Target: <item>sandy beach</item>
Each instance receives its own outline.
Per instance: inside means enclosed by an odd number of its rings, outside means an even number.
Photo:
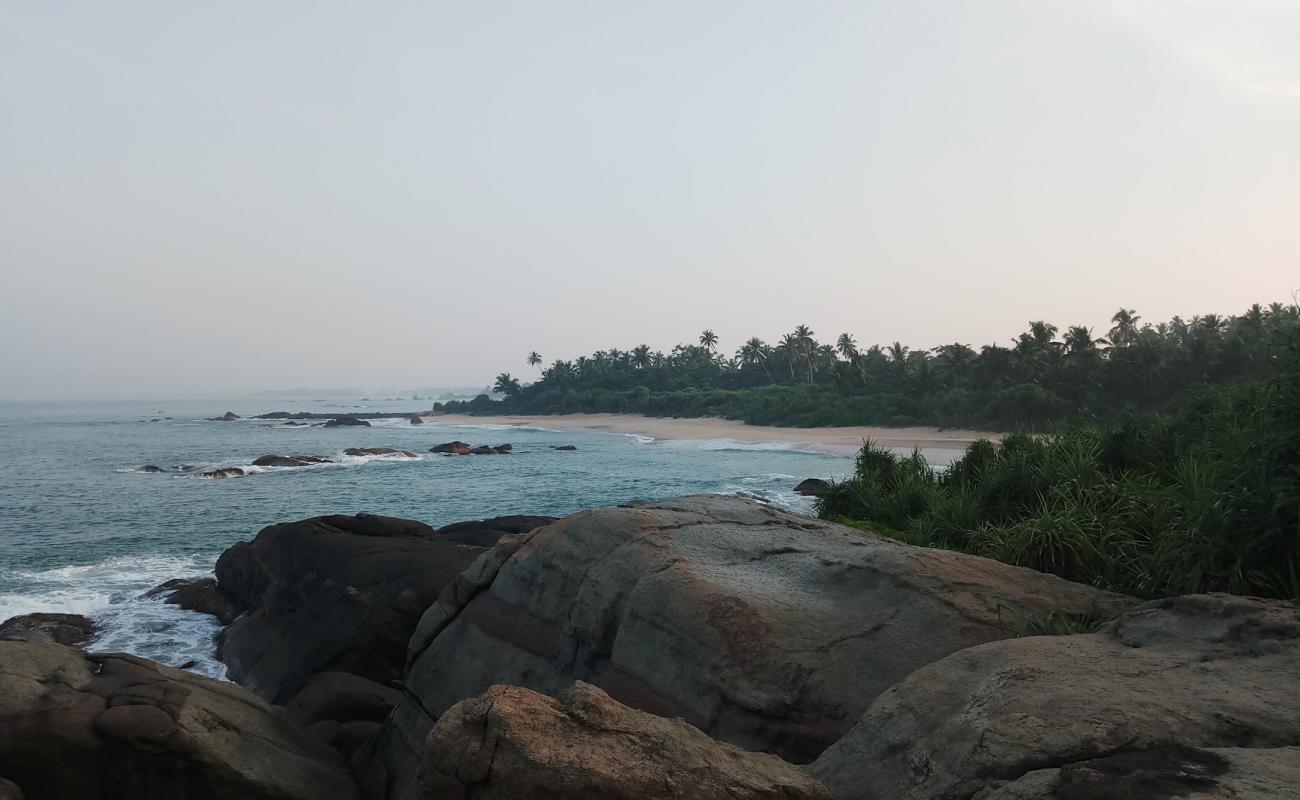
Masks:
[[[787,443],[800,450],[852,456],[867,438],[884,447],[909,449],[960,451],[979,438],[998,439],[997,433],[966,430],[919,427],[830,427],[810,428],[759,426],[714,417],[696,418],[649,417],[632,414],[578,414],[522,416],[478,416],[443,414],[422,417],[427,423],[447,425],[514,425],[543,427],[548,429],[636,434],[662,439],[730,440],[747,443]]]

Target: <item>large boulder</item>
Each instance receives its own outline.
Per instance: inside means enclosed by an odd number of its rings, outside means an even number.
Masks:
[[[165,603],[176,605],[186,609],[214,616],[224,625],[228,625],[245,610],[240,602],[222,589],[213,578],[179,578],[169,580],[144,593],[141,597],[145,599],[163,598]]]
[[[93,621],[81,615],[75,614],[39,612],[12,617],[0,624],[0,639],[15,637],[33,640],[46,641],[69,646],[80,646],[93,638],[96,632],[96,627]]]
[[[689,797],[695,800],[830,800],[824,788],[795,767],[771,755],[747,752],[712,740],[680,719],[665,719],[620,705],[597,687],[579,682],[557,700],[520,687],[493,686],[484,695],[458,703],[444,714],[433,729],[423,753],[415,795],[420,800],[512,800],[516,798],[568,797],[595,800],[643,800],[653,798]]]
[[[136,798],[301,800],[358,796],[342,758],[309,735],[294,718],[238,687],[130,656],[110,654],[89,655],[79,650],[48,643],[0,640],[0,773],[20,787],[28,799],[73,798],[80,800],[132,800]]]
[[[823,479],[813,478],[809,478],[802,481],[794,487],[794,492],[804,496],[821,497],[826,493],[830,486],[829,482]]]
[[[529,515],[508,515],[481,520],[458,522],[440,528],[436,531],[440,537],[462,543],[485,547],[493,547],[502,536],[525,533],[555,521],[556,517]]]
[[[470,450],[471,444],[457,440],[450,442],[442,443],[430,448],[430,452],[435,453],[455,453],[462,449],[466,451]]]
[[[412,637],[406,695],[378,741],[376,763],[397,798],[409,787],[407,769],[437,716],[457,702],[480,694],[493,684],[514,684],[554,694],[578,679],[596,684],[625,705],[666,716],[679,716],[716,739],[806,763],[845,733],[876,696],[917,668],[972,645],[1018,635],[1036,618],[1116,615],[1134,601],[1044,574],[964,554],[908,546],[882,536],[789,514],[738,497],[698,496],[582,512],[519,537],[507,537],[443,591]]]
[[[483,549],[443,539],[429,526],[410,520],[364,514],[328,516],[266,527],[250,542],[237,543],[222,554],[215,567],[219,587],[248,610],[221,633],[220,656],[228,666],[230,677],[274,702],[284,702],[313,673],[329,671],[351,672],[386,685],[401,678],[408,640],[423,611],[435,600],[442,587],[472,562]]]
[[[1220,595],[1197,595],[1153,602],[1120,617],[1103,632],[1068,636],[1033,636],[972,647],[916,671],[876,700],[847,735],[825,752],[810,768],[840,798],[925,800],[977,796],[983,800],[1031,797],[1092,798],[1185,796],[1142,790],[1143,781],[1179,786],[1170,776],[1193,776],[1197,797],[1236,797],[1216,783],[1223,774],[1249,777],[1257,768],[1275,776],[1297,773],[1296,747],[1300,742],[1300,607],[1286,603]],[[1088,794],[1077,788],[1091,780],[1104,788]]]

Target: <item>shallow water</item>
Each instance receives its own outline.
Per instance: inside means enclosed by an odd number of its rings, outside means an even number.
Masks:
[[[410,425],[406,419],[372,420],[373,427],[290,427],[279,421],[206,422],[228,410],[247,415],[277,410],[334,412],[404,411],[421,404],[408,401],[342,404],[305,397],[90,404],[0,403],[0,438],[8,464],[0,473],[0,618],[37,611],[75,612],[94,617],[103,631],[94,647],[138,654],[174,665],[197,660],[197,671],[220,677],[225,669],[212,657],[216,620],[138,596],[168,578],[210,574],[217,555],[234,542],[249,539],[265,525],[323,514],[365,512],[413,518],[437,526],[460,520],[515,513],[562,515],[586,508],[693,493],[752,493],[800,513],[810,513],[811,501],[792,492],[803,477],[843,477],[853,466],[850,458],[797,451],[779,444],[745,444],[725,441],[666,441],[614,433],[549,431],[543,417],[536,427]],[[243,478],[204,479],[194,473],[228,465],[248,468],[253,459],[267,453],[338,458],[342,463],[309,467],[257,469]],[[455,438],[478,444],[513,443],[513,455],[448,457],[427,452],[432,445]],[[345,448],[381,446],[416,452],[418,457],[343,457]],[[138,472],[144,464],[168,469],[159,475]],[[550,449],[561,444],[577,445],[576,453]],[[189,473],[176,470],[181,465],[199,468]]]

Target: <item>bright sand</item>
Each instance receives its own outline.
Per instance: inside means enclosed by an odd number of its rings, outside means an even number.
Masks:
[[[888,448],[962,451],[978,438],[998,439],[999,433],[920,427],[830,427],[804,428],[748,425],[742,422],[712,417],[698,418],[649,417],[632,414],[577,414],[522,416],[474,416],[448,414],[422,417],[427,423],[447,425],[514,425],[546,428],[551,430],[605,432],[644,435],[660,439],[730,440],[747,443],[786,443],[796,449],[840,455],[853,455],[867,438],[881,446]]]

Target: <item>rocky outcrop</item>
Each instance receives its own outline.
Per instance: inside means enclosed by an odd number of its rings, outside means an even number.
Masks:
[[[241,417],[233,412],[228,411],[220,417],[206,418],[209,421],[235,421],[241,419]]]
[[[0,624],[0,639],[15,637],[38,641],[45,641],[68,646],[80,646],[93,638],[96,632],[96,626],[91,620],[81,615],[60,613],[34,613],[12,617]]]
[[[409,423],[412,425],[420,425],[424,424],[423,418],[419,415],[413,415],[409,417]]]
[[[471,444],[457,440],[436,445],[430,449],[430,453],[444,453],[451,454],[463,449],[467,452],[471,449]]]
[[[164,469],[156,465],[142,465],[135,470],[136,472],[153,474],[165,472]]]
[[[276,800],[317,800],[321,798],[354,798],[358,795],[342,759],[309,735],[292,717],[238,687],[126,655],[87,653],[54,644],[9,640],[0,642],[0,773],[20,787],[28,799],[73,798],[80,800],[131,800],[144,797]]]
[[[324,427],[329,428],[353,426],[362,427],[371,427],[371,424],[366,420],[353,417],[340,417],[331,419],[324,423]]]
[[[374,768],[396,798],[410,787],[409,766],[437,716],[461,700],[481,694],[494,684],[517,684],[553,695],[579,679],[596,684],[625,705],[665,716],[680,716],[715,739],[808,762],[847,731],[875,697],[916,669],[967,647],[1017,635],[1034,619],[1050,616],[1113,615],[1133,605],[1131,600],[1032,571],[962,554],[912,547],[861,531],[792,515],[737,498],[700,496],[578,513],[522,536],[505,538],[444,590],[411,637],[406,693],[376,745]]]
[[[224,625],[228,625],[243,612],[244,608],[240,602],[220,588],[214,578],[181,578],[167,581],[143,594],[141,598],[150,599],[162,597],[165,603],[176,605],[186,609],[215,616]]]
[[[829,487],[829,483],[826,480],[814,478],[810,478],[802,481],[794,487],[794,492],[805,496],[820,497],[824,495]]]
[[[1050,798],[1266,797],[1287,795],[1234,790],[1257,779],[1261,784],[1296,786],[1300,733],[1300,606],[1218,594],[1155,601],[1120,617],[1102,633],[1027,637],[970,648],[920,669],[876,699],[850,732],[813,763],[811,772],[826,783],[837,798],[899,798],[904,800]]]
[[[219,587],[247,610],[221,634],[220,653],[232,678],[274,702],[284,702],[314,673],[333,671],[351,672],[386,685],[400,678],[409,638],[421,615],[445,585],[469,565],[483,549],[440,538],[431,527],[415,521],[363,514],[321,517],[264,528],[252,542],[237,543],[222,554],[215,567]]]
[[[556,517],[529,515],[508,515],[481,520],[457,522],[438,529],[437,533],[440,537],[451,541],[483,547],[493,547],[502,536],[526,533],[555,521]]]
[[[348,756],[380,730],[382,722],[401,697],[399,691],[359,676],[342,672],[325,672],[312,676],[307,682],[287,703],[286,707],[299,715],[308,726],[308,730],[321,741]]]
[[[415,453],[408,451],[401,451],[387,447],[364,447],[360,448],[349,448],[344,451],[345,454],[351,456],[367,456],[400,455],[410,458],[414,458],[418,457]]]
[[[256,459],[251,463],[255,466],[266,467],[291,467],[306,466],[323,463],[334,463],[329,459],[321,457],[300,455],[294,456],[273,455],[269,454]]]
[[[665,719],[625,707],[594,686],[579,682],[557,700],[520,687],[494,686],[481,696],[461,702],[447,711],[435,726],[424,749],[414,797],[423,800],[510,800],[514,798],[564,797],[612,800],[689,797],[695,800],[830,800],[824,789],[797,768],[769,755],[752,753],[714,741],[681,720]]]

